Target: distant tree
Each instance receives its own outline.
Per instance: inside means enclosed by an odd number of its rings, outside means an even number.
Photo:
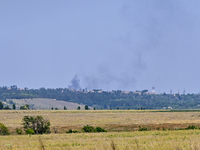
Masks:
[[[22,124],[25,131],[25,133],[28,129],[28,132],[31,128],[33,130],[35,134],[51,133],[50,132],[50,122],[42,117],[43,116],[24,116],[22,120]]]
[[[12,86],[11,87],[12,90],[17,90],[17,85],[14,85]]]
[[[80,110],[82,108],[79,106],[78,105],[77,110]]]
[[[8,110],[12,109],[8,106],[6,106],[2,109]]]
[[[13,110],[17,109],[16,108],[16,105],[14,103],[12,106]]]
[[[55,110],[60,110],[57,108],[55,108]]]
[[[143,95],[145,93],[149,91],[146,89],[141,91],[141,95]]]
[[[4,107],[3,103],[0,101],[0,109],[3,109]]]
[[[68,107],[64,106],[64,110],[67,110],[67,108]]]
[[[22,106],[21,105],[20,110],[28,110],[29,109],[29,105],[27,104],[26,104]]]
[[[89,109],[88,105],[85,105],[85,110],[88,110]]]
[[[93,109],[94,110],[96,110],[95,106]]]
[[[55,109],[53,108],[52,106],[51,110]]]

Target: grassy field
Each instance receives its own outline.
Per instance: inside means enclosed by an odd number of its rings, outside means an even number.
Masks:
[[[26,150],[40,149],[55,150],[59,149],[62,150],[70,149],[71,150],[113,150],[113,149],[126,150],[141,149],[141,150],[145,149],[152,150],[174,150],[172,149],[181,150],[183,149],[188,150],[196,150],[200,149],[200,130],[180,130],[176,131],[144,131],[138,132],[140,131],[130,132],[119,132],[97,133],[82,133],[62,134],[58,134],[40,135],[42,136],[34,135],[31,136],[27,135],[18,135],[0,136],[0,149],[4,150],[8,149],[19,150],[23,149]]]
[[[200,127],[200,112],[196,110],[192,111],[159,111],[151,110],[153,111],[131,110],[80,110],[81,111],[76,110],[72,111],[66,110],[2,110],[0,113],[0,122],[7,126],[12,134],[8,136],[0,136],[0,149],[42,149],[44,144],[45,149],[97,149],[145,149],[185,149],[200,149],[200,130],[174,130],[177,129],[182,129],[187,127],[190,125],[194,125]],[[40,115],[50,120],[52,129],[55,128],[58,130],[58,134],[53,133],[46,135],[16,135],[15,128],[22,128],[21,121],[24,115],[29,115],[33,116]],[[65,132],[70,129],[80,130],[85,125],[90,125],[95,127],[99,126],[109,131],[106,133],[80,133],[66,134]],[[140,125],[142,127],[147,127],[149,131],[138,131]]]

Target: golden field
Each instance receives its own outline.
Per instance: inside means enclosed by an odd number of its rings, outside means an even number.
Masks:
[[[146,150],[144,149],[153,150],[196,150],[200,149],[200,130],[181,130],[177,131],[153,131],[119,132],[97,133],[82,133],[62,134],[58,134],[40,135],[42,136],[34,135],[31,136],[27,135],[18,135],[0,136],[0,149],[4,150],[8,149],[19,150],[23,149],[24,150],[34,150],[41,149],[52,150],[111,150],[115,149],[124,150]],[[114,144],[114,149],[112,144],[112,140]]]
[[[196,149],[200,149],[200,130],[173,130],[176,129],[185,128],[190,125],[200,126],[200,112],[177,112],[153,111],[131,110],[76,110],[72,111],[66,110],[0,110],[0,122],[9,128],[11,135],[7,136],[0,136],[0,149],[42,149],[44,144],[44,149],[86,149],[95,149],[93,150],[102,149],[150,149]],[[24,115],[29,115],[33,116],[40,115],[47,119],[51,122],[52,133],[44,135],[16,135],[15,128],[22,128],[21,121]],[[85,125],[90,125],[95,127],[99,126],[109,131],[106,133],[78,133],[66,134],[65,132],[69,129],[73,129],[81,131],[81,128]],[[146,127],[152,131],[137,131],[139,126]],[[59,130],[57,134],[55,134],[53,129]]]

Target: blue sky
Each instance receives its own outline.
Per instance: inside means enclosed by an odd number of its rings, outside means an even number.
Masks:
[[[38,88],[42,87],[49,88],[55,88],[64,87],[112,90],[129,90],[133,91],[147,89],[151,91],[151,87],[155,87],[157,93],[165,92],[169,93],[171,89],[175,94],[179,88],[180,94],[185,89],[186,93],[200,93],[200,70],[200,41],[200,16],[200,2],[196,0],[189,1],[187,0],[129,0],[125,1],[121,0],[102,0],[72,1],[60,0],[56,1],[50,0],[36,0],[32,1],[20,0],[0,1],[0,72],[0,86],[5,86],[16,85],[19,87]]]

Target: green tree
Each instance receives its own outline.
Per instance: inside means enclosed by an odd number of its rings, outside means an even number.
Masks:
[[[94,130],[95,128],[91,126],[87,125],[88,126],[85,126],[81,129],[85,132],[94,132]]]
[[[64,110],[67,110],[66,106],[64,106]]]
[[[16,108],[16,105],[14,103],[12,106],[13,110],[17,109]]]
[[[26,133],[26,130],[31,129],[37,134],[50,133],[50,123],[47,119],[46,121],[42,116],[24,116],[24,118],[22,120],[22,124],[25,131]]]
[[[3,103],[0,101],[0,109],[3,109],[4,107]]]
[[[20,110],[28,110],[29,109],[29,105],[27,104],[26,104],[22,106],[21,105]]]
[[[141,91],[141,95],[143,95],[145,93],[149,91],[146,89]]]
[[[0,123],[0,135],[9,135],[10,134],[8,128],[2,123]]]
[[[9,110],[12,109],[8,106],[5,106],[4,108],[5,110]]]
[[[85,110],[88,110],[89,109],[88,105],[85,105]]]
[[[80,110],[82,108],[79,106],[78,105],[77,110]]]

